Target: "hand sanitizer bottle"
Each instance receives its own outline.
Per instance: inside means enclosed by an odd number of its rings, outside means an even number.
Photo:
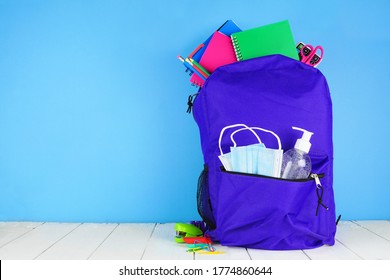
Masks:
[[[301,128],[295,127],[291,127],[295,130],[303,131],[303,137],[297,140],[294,148],[287,151],[283,154],[282,169],[281,173],[283,179],[306,179],[310,175],[311,169],[311,160],[308,154],[311,147],[310,139],[313,133]]]

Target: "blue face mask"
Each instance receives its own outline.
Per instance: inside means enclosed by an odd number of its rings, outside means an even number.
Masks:
[[[231,161],[232,171],[256,174],[257,172],[258,158],[259,148],[263,148],[265,147],[263,143],[258,143],[260,144],[255,144],[246,146],[236,147],[231,147]]]
[[[280,176],[282,162],[283,154],[283,150],[275,149],[263,148],[259,148],[258,151],[258,155],[257,170],[256,174],[268,176],[275,177],[279,178]]]
[[[231,162],[231,153],[225,153],[227,154],[223,154],[218,156],[220,160],[226,171],[233,171],[232,165]]]
[[[231,155],[231,152],[227,153],[224,154],[221,145],[222,139],[225,131],[228,129],[239,127],[244,127],[244,129],[247,129],[251,131],[254,135],[260,144],[261,142],[261,141],[257,134],[250,128],[247,125],[243,124],[233,124],[235,125],[230,125],[223,128],[221,131],[219,139],[219,145],[220,155],[218,156],[222,164],[227,171],[233,171]],[[234,143],[234,147],[237,147],[236,143],[232,137],[232,133],[231,138],[232,142]]]
[[[230,153],[224,154],[222,153],[219,157],[226,170],[231,171],[263,175],[275,177],[280,177],[281,163],[282,165],[283,150],[281,150],[281,146],[280,139],[274,132],[256,127],[246,127],[238,129],[231,134],[231,139],[234,145],[230,150]],[[234,139],[234,134],[243,130],[247,130],[247,129],[251,130],[254,134],[254,130],[259,130],[273,134],[278,142],[279,149],[272,149],[266,148],[264,145],[259,138],[259,143],[246,146],[242,146],[238,147]]]

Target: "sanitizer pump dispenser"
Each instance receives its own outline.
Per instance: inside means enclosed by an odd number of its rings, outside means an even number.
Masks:
[[[283,154],[282,169],[281,173],[283,179],[305,179],[309,177],[311,170],[311,160],[307,153],[310,151],[311,145],[310,140],[313,133],[301,128],[295,127],[291,127],[295,130],[303,131],[303,137],[297,140],[294,148],[287,151]]]

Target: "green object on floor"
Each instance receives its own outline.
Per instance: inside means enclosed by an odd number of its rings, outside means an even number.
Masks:
[[[184,243],[183,238],[184,237],[198,237],[203,235],[203,232],[197,227],[191,224],[180,223],[176,223],[175,226],[176,235],[174,239],[175,239],[176,242],[180,243]]]

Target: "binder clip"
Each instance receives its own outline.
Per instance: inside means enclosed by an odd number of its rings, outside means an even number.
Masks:
[[[201,250],[204,250],[208,252],[215,252],[216,250],[214,246],[212,246],[212,242],[210,238],[211,237],[205,236],[203,237],[183,237],[184,244],[185,243],[186,243],[188,248],[187,252],[193,252]]]

